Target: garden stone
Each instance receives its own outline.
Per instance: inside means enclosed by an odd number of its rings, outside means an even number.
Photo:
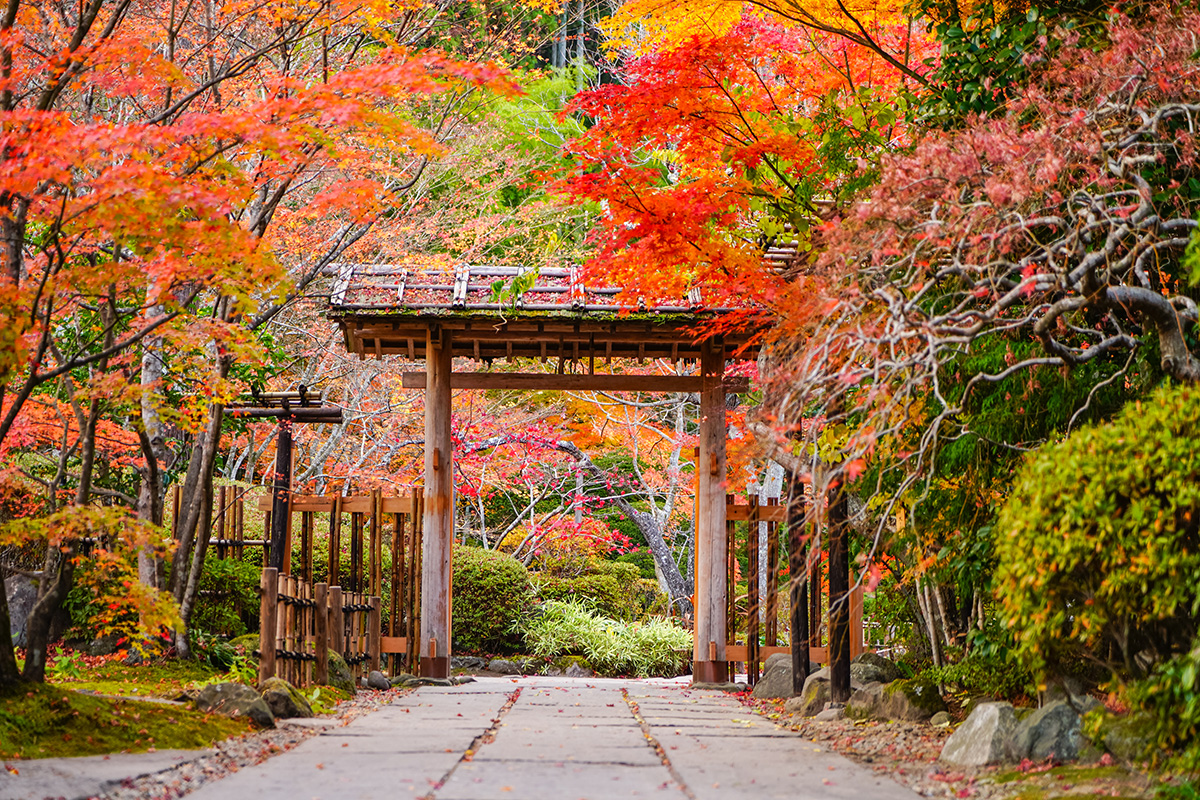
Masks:
[[[237,637],[229,641],[230,647],[237,651],[244,654],[251,662],[258,663],[258,658],[255,654],[261,643],[260,634],[254,633]]]
[[[483,658],[471,656],[456,656],[451,658],[451,667],[457,669],[466,669],[479,670],[486,669],[488,664],[487,660]]]
[[[123,664],[127,666],[138,666],[142,664],[144,660],[142,653],[138,648],[135,647],[130,649],[126,656],[122,661]]]
[[[776,653],[768,657],[765,661],[763,671],[764,675],[779,667],[783,667],[790,671],[791,669],[791,655],[788,653]]]
[[[487,670],[504,675],[514,675],[523,673],[522,665],[512,660],[496,658],[490,661],[487,666]]]
[[[385,676],[380,671],[374,670],[369,673],[367,680],[367,687],[376,690],[385,691],[391,689],[391,684]]]
[[[14,575],[3,581],[9,611],[10,631],[14,645],[21,647],[25,646],[25,640],[28,616],[37,600],[37,583],[34,579],[21,575]]]
[[[206,686],[202,688],[195,702],[197,710],[208,713],[216,713],[233,718],[244,717],[249,718],[259,728],[275,728],[274,717],[268,704],[258,692],[248,686],[238,683],[219,683]]]
[[[947,740],[940,755],[941,760],[955,766],[974,767],[997,764],[1006,761],[1008,743],[1018,723],[1011,703],[993,702],[978,705],[959,728]]]
[[[876,681],[867,684],[861,688],[853,692],[845,707],[845,716],[854,719],[869,719],[881,717],[884,703],[884,684]]]
[[[543,674],[547,676],[590,677],[595,675],[589,662],[581,656],[568,655],[560,657],[544,668]]]
[[[951,724],[951,719],[949,713],[945,711],[939,711],[930,718],[929,723],[931,726],[941,728],[949,727]]]
[[[343,691],[353,696],[357,689],[353,673],[343,657],[331,649],[328,654],[328,676],[326,685]]]
[[[752,696],[761,699],[788,698],[794,696],[792,670],[789,656],[785,654],[779,654],[785,657],[787,661],[776,661],[773,667],[766,670],[754,687]]]
[[[1013,761],[1020,761],[1025,758],[1038,762],[1051,758],[1060,761],[1069,761],[1078,758],[1081,742],[1081,718],[1074,708],[1062,701],[1055,701],[1033,712],[1019,722],[1009,742],[1008,755]]]
[[[281,678],[273,677],[262,682],[259,686],[259,691],[276,719],[307,718],[313,717],[314,713],[308,700],[296,687]]]
[[[926,680],[908,680],[906,681],[895,681],[884,686],[880,714],[887,719],[915,722],[928,721],[936,712],[948,710],[935,684]]]
[[[119,637],[113,635],[95,638],[88,646],[88,655],[93,656],[101,656],[110,655],[117,652],[119,648],[118,643]]]
[[[785,710],[790,713],[806,717],[811,717],[821,711],[830,698],[829,681],[813,680],[810,676],[801,695],[790,699],[785,704]]]
[[[477,682],[476,678],[472,676],[458,676],[451,679],[453,684],[458,685],[463,685],[471,683]]]
[[[845,709],[841,706],[833,706],[823,710],[814,716],[814,720],[819,722],[836,721],[843,719],[845,716]]]
[[[1109,719],[1102,727],[1102,744],[1114,756],[1125,761],[1140,761],[1146,757],[1154,741],[1151,733],[1153,722],[1151,717],[1143,711]]]
[[[401,688],[415,688],[421,686],[428,686],[449,687],[457,684],[453,679],[447,678],[417,677],[413,677],[408,679],[401,684]]]
[[[869,669],[877,677],[859,678],[863,684],[873,681],[888,684],[902,677],[900,670],[894,662],[873,652],[864,652],[852,659],[851,665],[852,676],[857,665],[865,675]]]
[[[712,691],[718,691],[730,693],[736,693],[746,691],[748,687],[742,683],[727,682],[723,683],[705,682],[693,682],[690,687],[695,690]]]
[[[399,673],[399,674],[392,676],[389,682],[392,687],[403,685],[405,682],[416,678],[416,676],[410,673]]]
[[[579,664],[572,664],[566,669],[565,674],[566,677],[592,677],[595,675],[594,671]]]

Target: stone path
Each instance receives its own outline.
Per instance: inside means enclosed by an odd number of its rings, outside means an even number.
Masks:
[[[187,797],[199,800],[534,800],[606,800],[610,798],[660,798],[672,800],[767,800],[771,798],[913,800],[919,795],[749,711],[736,700],[719,692],[693,691],[683,683],[530,677],[517,679],[487,678],[457,687],[421,687],[342,727],[329,727],[289,751],[200,787]],[[98,766],[93,759],[49,759],[44,762],[16,762],[31,768],[22,777],[77,774]],[[71,782],[35,780],[38,792],[23,779],[24,789],[7,794],[0,774],[0,797],[86,796],[66,788]],[[154,772],[143,756],[115,756],[103,762],[103,770],[113,778],[123,762],[137,767],[129,776]],[[164,763],[182,754],[156,754]]]
[[[611,798],[729,799],[734,798],[873,798],[877,800],[914,800],[914,793],[747,711],[739,702],[720,693],[695,691],[661,682],[540,678],[488,679],[453,688],[424,687],[343,728],[327,731],[284,754],[201,788],[190,796],[199,800],[307,800],[421,798],[436,800],[600,800]]]

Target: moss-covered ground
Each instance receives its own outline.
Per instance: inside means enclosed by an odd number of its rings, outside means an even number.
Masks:
[[[143,697],[173,699],[190,687],[210,681],[221,674],[205,663],[196,661],[163,660],[130,667],[117,658],[99,663],[81,666],[77,675],[51,675],[47,680],[52,684],[71,689],[132,698]]]
[[[60,686],[28,684],[0,692],[0,759],[95,755],[122,752],[140,752],[158,749],[190,749],[207,747],[212,743],[250,731],[248,721],[203,714],[179,705],[106,697],[81,693]]]

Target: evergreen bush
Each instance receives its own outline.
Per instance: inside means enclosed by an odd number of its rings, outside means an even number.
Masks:
[[[659,591],[656,581],[643,579],[637,565],[618,561],[597,560],[592,562],[587,573],[573,577],[562,577],[534,572],[533,577],[536,594],[542,601],[585,601],[600,614],[623,622],[643,619],[658,599]]]
[[[519,644],[519,636],[514,632],[518,623],[532,608],[533,593],[528,570],[519,562],[507,554],[461,545],[453,550],[452,593],[452,623],[455,651],[478,652],[509,652]]]

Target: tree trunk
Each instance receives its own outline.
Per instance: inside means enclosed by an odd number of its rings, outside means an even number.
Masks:
[[[4,570],[0,567],[0,634],[4,634],[0,638],[0,690],[18,683],[21,677],[18,670],[12,640],[9,634],[11,627],[8,602],[4,585]]]

